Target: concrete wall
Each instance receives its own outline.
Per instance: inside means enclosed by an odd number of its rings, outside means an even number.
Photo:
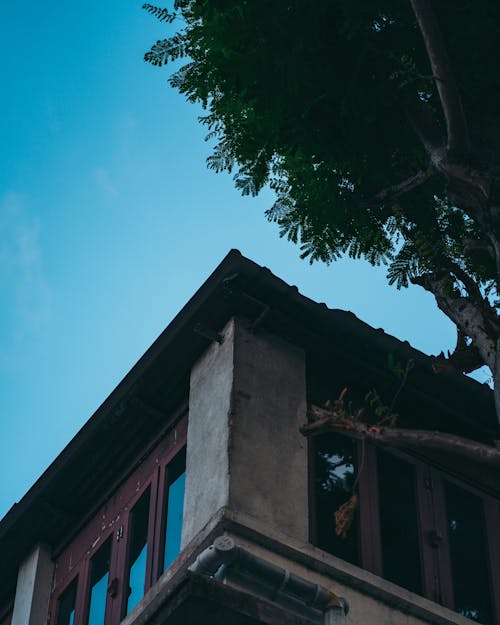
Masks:
[[[298,428],[306,421],[306,383],[304,354],[301,350],[269,334],[249,331],[243,321],[231,320],[223,330],[223,344],[213,343],[194,366],[191,374],[187,456],[186,486],[182,543],[183,547],[224,507],[259,519],[298,540],[308,541],[307,445]]]
[[[470,620],[314,547],[308,543],[308,478],[307,445],[298,428],[306,421],[306,382],[304,353],[300,349],[267,333],[249,331],[242,320],[229,321],[223,331],[224,343],[212,343],[193,367],[191,376],[187,455],[187,472],[182,543],[184,548],[192,541],[191,548],[204,537],[222,527],[240,544],[256,554],[304,578],[328,588],[349,601],[351,609],[347,617],[347,625],[466,625]]]
[[[249,515],[274,528],[299,540],[308,541],[308,479],[307,442],[298,429],[306,422],[306,378],[304,353],[298,348],[276,337],[263,333],[252,334],[246,330],[242,324],[235,323],[234,379],[230,441],[230,507],[237,512]]]
[[[230,322],[223,332],[224,340],[222,345],[214,341],[192,369],[190,383],[189,412],[186,459],[186,478],[182,538],[183,549],[192,539],[222,507],[227,506],[229,495],[229,420],[233,379],[234,341],[234,326]]]
[[[227,535],[231,536],[234,542],[258,556],[311,582],[319,585],[346,599],[350,607],[346,621],[348,625],[473,625],[472,621],[442,606],[323,551],[309,544],[297,541],[246,516],[230,513],[230,517],[225,522]]]
[[[54,567],[48,547],[39,544],[22,563],[19,569],[12,621],[12,625],[45,625],[47,620],[49,603]]]

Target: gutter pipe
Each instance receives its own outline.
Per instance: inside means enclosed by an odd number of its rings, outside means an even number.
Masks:
[[[229,536],[220,536],[215,539],[213,544],[200,553],[188,570],[209,576],[220,581],[231,581],[300,614],[321,625],[345,625],[349,607],[347,601],[325,588],[304,579],[255,555],[237,544]]]

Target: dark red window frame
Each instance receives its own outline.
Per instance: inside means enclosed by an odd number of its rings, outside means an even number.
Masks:
[[[418,518],[419,541],[422,576],[422,595],[451,609],[455,610],[444,488],[445,481],[453,484],[479,498],[483,506],[490,589],[494,625],[500,625],[500,517],[500,501],[477,486],[464,481],[440,468],[435,467],[420,458],[403,452],[379,448],[384,452],[392,455],[413,466],[415,479],[415,490]],[[363,468],[358,479],[359,507],[359,532],[358,536],[360,559],[359,566],[383,577],[383,564],[380,525],[377,459],[377,445],[356,441],[358,459],[363,457]],[[315,466],[316,440],[309,440],[310,510],[310,541],[320,547],[317,532],[319,512],[316,499]]]
[[[162,504],[157,506],[155,522],[154,551],[155,556],[152,563],[152,575],[154,580],[158,579],[164,571],[164,558],[166,546],[165,541],[165,533],[167,521],[168,507],[167,503],[169,494],[170,473],[174,465],[174,471],[178,471],[179,460],[183,463],[185,471],[185,447],[169,462],[164,464],[159,473],[158,488],[159,499],[162,498]]]
[[[10,625],[12,620],[13,610],[13,605],[12,607],[4,608],[4,610],[0,611],[0,625]]]
[[[111,556],[105,624],[117,625],[125,615],[128,592],[128,585],[125,579],[127,567],[129,532],[132,508],[149,487],[150,498],[146,568],[145,593],[160,577],[158,563],[159,530],[157,526],[158,511],[165,506],[161,495],[164,491],[163,481],[169,465],[186,446],[188,416],[186,411],[152,449],[144,452],[127,477],[115,487],[106,502],[83,526],[75,537],[60,552],[56,560],[54,583],[50,607],[50,624],[57,625],[58,600],[72,582],[77,578],[77,588],[74,625],[86,625],[90,595],[90,566],[91,560],[107,540],[111,540]]]

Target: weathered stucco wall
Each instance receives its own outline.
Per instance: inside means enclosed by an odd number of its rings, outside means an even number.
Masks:
[[[346,621],[348,625],[471,625],[472,621],[440,605],[396,585],[356,566],[350,564],[307,543],[300,543],[288,536],[259,523],[249,517],[230,513],[225,523],[227,528],[226,532],[236,543],[260,557],[301,577],[328,589],[340,597],[347,599],[350,608]]]
[[[44,545],[38,545],[22,563],[19,568],[12,621],[12,625],[45,625],[46,622],[52,582],[54,565],[51,559],[49,548]]]
[[[231,320],[223,330],[224,343],[214,342],[192,368],[190,388],[186,486],[182,545],[186,545],[223,506],[252,516],[300,540],[307,540],[308,531],[307,476],[307,444],[298,431],[306,417],[306,391],[304,355],[301,350],[269,334],[251,333],[241,320]]]
[[[224,340],[222,345],[214,341],[192,368],[190,382],[189,413],[186,458],[186,478],[182,538],[183,549],[220,509],[227,505],[229,497],[229,420],[233,379],[234,326],[231,321],[223,331]]]
[[[191,557],[219,532],[226,532],[239,544],[259,556],[306,579],[329,589],[350,602],[347,625],[467,625],[470,621],[440,606],[312,546],[308,540],[308,478],[307,445],[298,428],[306,421],[306,382],[304,354],[300,349],[264,332],[251,332],[242,320],[229,321],[223,330],[223,344],[213,342],[192,368],[187,449],[187,472],[182,543]],[[168,571],[151,592],[168,597],[171,578]],[[142,603],[147,610],[149,598],[145,597]]]
[[[234,379],[230,441],[230,508],[257,518],[262,522],[300,540],[308,540],[308,507],[307,442],[298,429],[306,422],[306,383],[305,360],[303,351],[280,339],[265,333],[251,333],[240,323],[235,324]]]

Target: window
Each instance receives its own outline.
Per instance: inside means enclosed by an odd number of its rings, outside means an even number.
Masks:
[[[7,611],[1,610],[0,611],[0,625],[11,625],[12,617],[12,609],[8,607]]]
[[[456,609],[459,613],[481,623],[491,623],[493,619],[490,597],[490,588],[487,564],[488,560],[487,539],[485,533],[484,515],[480,498],[446,481],[444,486],[447,523],[453,583],[453,596]]]
[[[86,625],[103,625],[106,614],[108,591],[108,583],[111,555],[111,538],[105,544],[90,561],[90,594],[88,604],[88,612],[86,621]]]
[[[500,570],[498,566],[498,530],[500,519],[500,502],[489,495],[460,482],[454,477],[406,454],[381,450],[370,444],[358,442],[338,434],[329,434],[318,438],[313,448],[314,458],[314,510],[316,521],[312,529],[312,541],[326,551],[369,570],[399,585],[440,603],[484,625],[499,625],[498,586],[500,582]],[[352,523],[344,539],[336,535],[335,511],[351,498],[354,490],[359,494],[359,506],[352,517]]]
[[[131,510],[129,524],[129,539],[126,570],[126,583],[127,593],[125,614],[129,613],[144,595],[147,580],[146,574],[149,520],[150,514],[150,494],[151,488],[150,486]]]
[[[387,579],[417,593],[422,592],[418,515],[416,504],[415,477],[414,466],[391,454],[378,451],[377,456],[379,514],[382,567],[382,575]]]
[[[161,548],[163,552],[163,560],[161,564],[161,571],[166,570],[172,563],[180,552],[185,483],[185,452],[178,454],[175,460],[165,468],[166,474],[166,487],[164,497],[164,505],[162,525],[162,543]]]
[[[59,554],[56,561],[55,580],[51,608],[55,625],[117,625],[125,615],[131,612],[151,586],[176,558],[180,551],[184,493],[185,449],[187,418],[183,417],[150,454],[139,460],[137,468],[118,488],[96,515]]]
[[[317,506],[320,511],[317,518],[317,542],[324,549],[354,564],[360,564],[359,553],[359,512],[355,513],[352,526],[344,538],[340,538],[334,530],[334,512],[350,498],[357,468],[356,447],[352,439],[334,434],[329,434],[318,441],[315,457],[315,471]]]
[[[57,625],[74,625],[76,599],[77,583],[78,579],[76,578],[69,585],[59,598],[57,612]]]

